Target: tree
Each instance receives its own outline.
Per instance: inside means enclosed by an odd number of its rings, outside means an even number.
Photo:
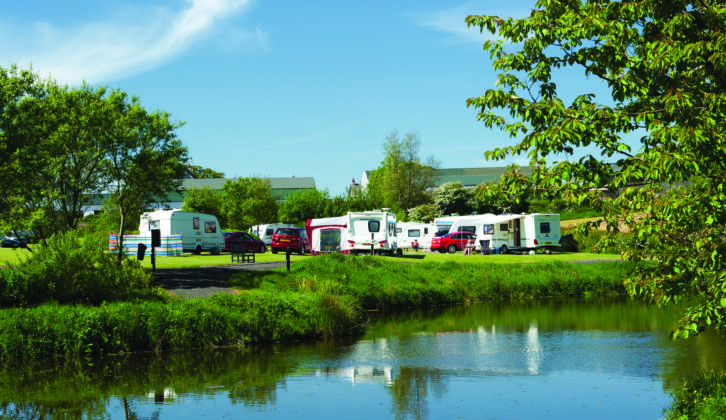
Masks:
[[[474,207],[473,202],[474,198],[474,192],[466,187],[459,181],[455,181],[442,184],[434,190],[434,204],[436,204],[442,214],[449,215],[457,214],[458,215],[467,215],[471,213]]]
[[[275,222],[277,218],[277,205],[272,193],[270,180],[266,178],[249,177],[226,181],[223,187],[225,195],[222,208],[222,212],[228,223],[228,228],[239,230],[247,230],[252,226],[265,223]]]
[[[534,187],[532,179],[521,173],[518,166],[512,165],[505,174],[503,174],[498,183],[490,184],[482,184],[476,187],[475,194],[479,201],[478,209],[486,212],[503,213],[523,213],[528,210],[529,204],[528,200],[532,197],[535,186]]]
[[[104,129],[109,165],[109,188],[112,202],[116,204],[119,218],[118,246],[119,250],[117,262],[120,266],[123,256],[123,236],[127,228],[129,215],[146,209],[150,204],[172,192],[179,190],[187,159],[187,150],[176,137],[175,131],[180,125],[171,122],[169,114],[161,111],[148,112],[140,104],[139,99],[114,89],[108,96]]]
[[[425,223],[429,223],[433,222],[435,218],[443,216],[439,207],[435,204],[423,204],[408,210],[408,215],[411,221],[416,222]]]
[[[201,166],[197,165],[191,165],[187,167],[195,179],[204,179],[221,178],[225,178],[225,173],[217,171],[209,168],[205,168]]]
[[[308,219],[317,218],[338,216],[341,214],[334,214],[330,215],[325,209],[329,206],[328,202],[330,201],[329,193],[325,191],[314,190],[309,190],[297,191],[280,204],[279,209],[279,218],[282,223],[287,223],[299,226],[303,226]]]
[[[224,211],[224,207],[225,195],[221,192],[215,191],[206,186],[202,188],[194,188],[186,190],[184,198],[184,203],[181,210],[193,212],[198,212],[215,215],[222,226],[228,225]]]
[[[483,48],[492,55],[494,68],[501,72],[495,88],[467,101],[487,127],[501,129],[517,140],[514,145],[486,152],[487,158],[497,159],[527,153],[535,170],[531,180],[545,193],[560,194],[575,205],[591,203],[603,211],[610,237],[626,226],[632,233],[632,245],[621,254],[625,260],[647,261],[624,281],[630,294],[664,304],[690,298],[688,306],[673,336],[686,338],[710,326],[726,329],[726,200],[726,144],[723,123],[726,112],[726,55],[723,46],[726,41],[726,5],[717,1],[669,1],[651,0],[617,1],[541,0],[526,19],[504,19],[494,16],[468,16],[467,24],[499,36],[503,41],[487,41]],[[570,100],[559,90],[560,69],[574,68],[610,91],[610,98],[600,103],[593,92],[584,92]],[[574,159],[581,145],[598,151]],[[600,196],[602,188],[620,194],[612,200]],[[636,149],[629,146],[627,139],[638,136],[641,144]],[[559,163],[553,163],[555,153],[560,154]]]
[[[384,145],[385,155],[380,167],[373,171],[368,187],[370,197],[382,207],[387,207],[397,210],[405,210],[430,201],[430,196],[426,193],[427,189],[433,187],[433,178],[434,170],[438,165],[432,157],[428,158],[426,163],[422,164],[419,156],[420,140],[417,133],[411,132],[405,134],[403,138],[399,138],[398,133],[394,130],[386,138]]]

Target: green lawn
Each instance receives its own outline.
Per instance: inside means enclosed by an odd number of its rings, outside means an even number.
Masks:
[[[560,261],[615,259],[619,258],[619,255],[607,254],[579,253],[523,255],[476,255],[466,256],[461,253],[453,254],[426,253],[422,252],[405,252],[402,258],[392,257],[380,257],[385,259],[410,263],[429,262],[442,262],[449,261],[473,263],[488,264],[530,263]],[[219,265],[230,264],[232,259],[228,252],[220,255],[210,255],[206,253],[199,255],[186,253],[180,257],[157,257],[156,268],[176,268]],[[30,255],[28,251],[23,249],[0,248],[0,266],[10,263],[15,264],[19,263],[26,255]],[[285,254],[273,254],[269,252],[256,255],[256,262],[285,262]],[[291,261],[293,262],[312,257],[308,255],[291,254]],[[146,256],[142,262],[143,267],[151,268],[150,256]]]

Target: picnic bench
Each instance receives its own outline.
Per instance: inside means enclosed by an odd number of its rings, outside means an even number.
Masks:
[[[231,251],[231,259],[232,263],[255,263],[255,252],[247,252],[243,244],[233,244]]]

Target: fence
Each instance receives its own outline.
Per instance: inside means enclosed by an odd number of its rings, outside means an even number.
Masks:
[[[182,234],[177,235],[161,236],[161,247],[156,247],[155,252],[157,256],[180,256],[183,254],[182,239]],[[124,235],[123,252],[126,255],[137,255],[138,243],[143,243],[147,248],[144,255],[151,255],[151,237],[138,235]],[[109,234],[109,251],[116,252],[118,248],[118,236],[114,234]]]

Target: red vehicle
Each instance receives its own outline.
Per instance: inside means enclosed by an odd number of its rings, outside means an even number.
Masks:
[[[273,233],[271,249],[272,253],[275,254],[279,251],[285,252],[287,248],[290,248],[291,252],[297,252],[301,255],[311,248],[309,242],[305,229],[301,228],[280,227]]]
[[[223,232],[224,242],[224,246],[223,250],[228,252],[232,250],[233,245],[244,245],[246,251],[253,252],[265,253],[267,249],[266,243],[254,237],[250,233],[237,231],[235,232]]]
[[[467,244],[471,240],[476,241],[476,234],[469,232],[452,232],[454,233],[449,233],[442,236],[433,238],[431,244],[431,251],[437,250],[442,253],[447,252],[452,254],[457,252],[459,250],[464,250]]]

